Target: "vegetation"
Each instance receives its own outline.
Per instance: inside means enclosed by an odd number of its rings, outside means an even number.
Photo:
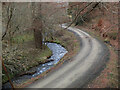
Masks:
[[[77,42],[77,40],[73,33],[66,30],[59,28],[61,27],[56,26],[55,35],[51,37],[48,38],[47,41],[56,43],[60,44],[64,47],[69,51],[70,51],[70,52],[76,48],[77,48],[78,51],[79,49],[78,45],[79,47],[79,42]]]
[[[118,77],[118,66],[117,68],[118,64],[118,58],[117,60],[118,57],[115,52],[114,52],[112,47],[110,47],[108,46],[110,45],[106,45],[109,47],[110,51],[110,55],[111,54],[109,62],[107,64],[105,69],[101,72],[99,76],[94,79],[93,81],[89,82],[89,84],[84,87],[88,88],[118,88],[119,84]]]
[[[84,30],[89,33],[94,37],[96,37],[105,42],[106,42],[108,47],[109,47],[110,53],[111,54],[110,59],[106,66],[106,67],[101,73],[98,77],[88,84],[85,88],[118,88],[118,70],[117,66],[118,60],[117,56],[118,57],[114,50],[118,50],[118,12],[117,7],[118,9],[118,3],[114,2],[115,3],[105,3],[93,2],[89,3],[81,2],[74,2],[69,4],[70,7],[68,13],[73,16],[72,21],[70,24],[76,26],[76,27],[81,29]]]
[[[40,64],[40,63],[44,63],[46,59],[52,55],[52,51],[46,46],[43,47],[45,48],[41,51],[40,49],[36,49],[34,46],[34,40],[33,35],[29,34],[24,34],[26,35],[16,36],[17,37],[13,38],[13,42],[14,42],[11,49],[10,45],[9,47],[8,45],[6,49],[5,47],[3,50],[3,60],[8,71],[11,78],[12,78],[16,75],[20,75],[18,74],[25,72],[31,68]],[[3,69],[3,77],[2,79],[4,84],[7,80],[8,82],[8,79],[4,73],[5,73]],[[18,45],[19,42],[19,47]]]
[[[22,43],[26,42],[33,41],[34,38],[32,34],[30,35],[31,34],[27,34],[23,35],[19,35],[13,38],[12,39],[13,43]]]
[[[115,32],[112,32],[107,34],[110,38],[111,36],[111,39],[116,40],[118,35],[119,34]]]
[[[3,4],[3,34],[2,38],[3,50],[3,61],[8,73],[9,73],[10,77],[11,78],[12,78],[17,75],[21,75],[21,73],[25,73],[26,72],[31,68],[38,65],[46,62],[48,58],[52,55],[52,53],[48,47],[44,45],[43,40],[44,38],[44,41],[54,42],[60,44],[66,48],[69,52],[76,50],[77,53],[76,47],[80,44],[76,40],[76,38],[73,33],[67,31],[63,31],[58,25],[64,23],[66,20],[67,22],[67,14],[65,9],[64,8],[59,10],[59,13],[58,10],[53,8],[53,7],[58,8],[57,5],[56,3],[21,3],[8,3],[6,2],[1,4]],[[8,81],[8,78],[5,73],[6,73],[3,68],[3,72],[2,76],[3,82],[1,83],[4,83]],[[48,12],[46,12],[46,10],[43,10],[47,8]],[[53,12],[57,12],[55,13],[51,13],[51,9],[52,11]],[[55,6],[51,5],[53,4],[56,4]],[[54,18],[52,17],[53,15],[54,17]],[[75,42],[77,43],[72,43]]]
[[[90,32],[96,32],[97,30],[97,34],[98,34],[104,38],[104,39],[109,41],[111,45],[115,47],[117,50],[118,44],[116,44],[116,43],[118,39],[118,9],[117,11],[118,4],[117,2],[111,3],[107,3],[93,2],[89,3],[85,2],[76,2],[72,3],[73,2],[69,3],[69,5],[68,14],[72,15],[72,21],[70,25],[74,24],[81,27],[85,27],[90,29]],[[114,43],[113,41],[114,39]],[[112,7],[113,6],[115,7]]]
[[[118,4],[117,2],[113,3],[91,2],[72,2],[68,3],[64,2],[57,3],[55,2],[39,3],[33,2],[25,3],[3,2],[2,5],[2,33],[2,42],[3,50],[2,55],[2,60],[11,78],[18,75],[18,77],[22,73],[27,71],[31,68],[47,61],[47,60],[52,54],[51,50],[42,42],[53,42],[60,44],[68,50],[69,54],[65,55],[60,62],[64,61],[63,59],[67,59],[70,58],[75,55],[80,48],[79,47],[79,43],[73,33],[69,32],[65,30],[60,27],[61,24],[65,23],[69,23],[68,27],[73,25],[73,24],[78,27],[87,28],[89,33],[95,34],[100,37],[106,42],[108,42],[116,48],[119,46],[116,43],[118,39],[118,14],[117,12]],[[4,83],[8,81],[8,77],[6,75],[5,68],[1,71],[3,71],[2,76],[3,82],[1,83]],[[116,69],[115,67],[115,72],[109,73],[107,78],[116,78]],[[108,86],[115,87],[117,87],[115,84],[113,79],[108,79],[112,81],[112,83],[108,84]],[[107,66],[107,68],[111,69],[111,67]],[[115,61],[116,63],[116,59],[114,59]]]

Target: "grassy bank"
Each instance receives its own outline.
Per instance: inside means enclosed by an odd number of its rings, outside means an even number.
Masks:
[[[21,75],[19,74],[24,73],[27,71],[31,68],[40,64],[40,63],[44,63],[47,59],[47,58],[51,56],[52,54],[51,50],[46,46],[43,46],[44,49],[40,50],[42,49],[36,49],[34,43],[34,38],[32,34],[26,34],[22,35],[19,35],[13,38],[12,37],[13,44],[12,42],[12,46],[7,45],[4,40],[3,43],[3,60],[9,74],[10,78],[12,78],[17,75]],[[8,79],[5,74],[4,70],[3,69],[2,82],[3,83],[4,83],[8,81]]]
[[[65,30],[60,27],[56,26],[55,32],[53,36],[52,37],[48,37],[47,40],[47,41],[52,42],[59,44],[63,45],[62,46],[66,48],[69,53],[72,52],[77,53],[75,52],[79,51],[80,47],[79,46],[80,42],[78,41],[76,37],[72,32]]]
[[[52,36],[47,37],[46,41],[51,42],[57,43],[60,44],[67,49],[68,53],[57,63],[54,67],[50,69],[45,72],[44,72],[38,76],[29,80],[25,81],[24,83],[15,85],[15,87],[20,88],[22,88],[41,78],[48,74],[50,72],[54,70],[55,69],[59,68],[64,61],[68,60],[77,54],[80,48],[80,43],[77,38],[73,33],[66,30],[61,29],[63,28],[57,27],[56,26],[55,34],[51,37]]]
[[[12,41],[13,41],[12,48],[8,46],[3,51],[3,59],[11,78],[15,76],[15,75],[19,75],[24,72],[26,72],[31,68],[45,62],[45,61],[48,57],[52,55],[52,53],[48,47],[46,46],[44,46],[44,49],[42,51],[34,47],[34,38],[32,34],[25,34],[23,35],[19,35],[13,38]],[[56,27],[56,29],[53,36],[52,35],[52,39],[51,36],[47,37],[47,40],[45,41],[52,42],[59,44],[60,44],[68,50],[68,53],[60,60],[62,61],[66,60],[76,55],[80,48],[79,46],[79,42],[76,37],[73,33],[66,30],[61,29],[60,27]],[[3,69],[3,82],[4,84],[8,80],[5,74]],[[45,72],[38,77],[43,76],[49,72],[51,70],[47,70],[49,71]],[[37,77],[33,79],[32,80],[33,81],[34,81],[39,78]],[[23,83],[21,84],[23,85],[27,82],[28,82],[32,81],[30,80]],[[15,85],[18,87],[19,87],[19,85]],[[9,55],[6,54],[9,53]],[[4,42],[3,44],[5,44]],[[5,48],[5,45],[4,46]]]

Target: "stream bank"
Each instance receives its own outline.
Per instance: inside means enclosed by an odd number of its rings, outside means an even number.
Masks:
[[[49,43],[53,42],[51,43],[56,43],[61,45],[61,46],[65,47],[68,52],[68,53],[64,55],[62,59],[56,64],[60,64],[58,65],[57,65],[54,67],[53,67],[50,69],[35,77],[33,77],[31,80],[28,76],[27,78],[29,78],[27,80],[22,82],[23,83],[14,84],[14,86],[18,88],[22,88],[27,85],[44,76],[50,71],[58,66],[60,66],[64,61],[68,60],[72,57],[76,55],[80,48],[80,43],[78,37],[72,32],[70,32],[66,30],[62,31],[64,30],[57,30],[57,29],[59,28],[56,28],[57,32],[56,30],[56,34],[53,36],[53,40],[52,41],[49,37],[49,41],[48,39]],[[34,74],[37,72],[34,70],[36,67],[30,71],[33,72],[28,74],[31,75],[35,76],[32,74]],[[24,78],[26,78],[25,76]],[[62,54],[61,55],[62,57]],[[44,67],[44,64],[43,65]]]
[[[21,83],[26,81],[27,80],[35,77],[41,74],[51,68],[55,66],[54,65],[58,63],[59,61],[68,51],[59,44],[53,43],[46,43],[46,44],[52,52],[52,56],[48,59],[50,60],[52,60],[46,63],[42,64],[41,64],[37,66],[32,68],[28,71],[29,73],[28,75],[28,73],[24,75],[17,77],[13,78],[12,81],[14,84],[21,84]],[[8,81],[7,83],[3,85],[3,88],[11,88],[10,84]]]

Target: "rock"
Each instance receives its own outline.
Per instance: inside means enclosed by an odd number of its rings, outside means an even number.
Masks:
[[[48,59],[52,56],[48,56],[47,59]]]
[[[19,76],[28,75],[32,75],[36,73],[38,71],[27,71],[29,72],[25,72],[18,75]]]
[[[44,62],[48,63],[46,62],[55,61],[52,59],[48,59]]]
[[[47,59],[43,62],[39,62],[39,64],[44,64],[55,60],[51,59]]]

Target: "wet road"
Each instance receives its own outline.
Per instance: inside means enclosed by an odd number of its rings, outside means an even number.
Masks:
[[[68,30],[73,32],[78,36],[79,36],[81,44],[80,50],[78,54],[74,57],[72,61],[64,64],[58,69],[49,74],[43,78],[39,80],[36,81],[27,87],[28,88],[77,88],[82,87],[88,83],[91,80],[97,76],[104,67],[107,61],[108,59],[109,61],[109,51],[105,44],[100,41],[99,41],[91,36],[87,33],[79,29],[70,27],[69,26]],[[63,25],[62,27],[65,28],[67,27]]]

